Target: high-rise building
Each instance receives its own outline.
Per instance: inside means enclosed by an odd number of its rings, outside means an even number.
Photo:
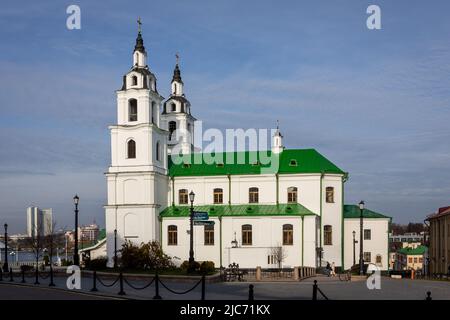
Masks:
[[[50,234],[52,231],[52,227],[53,222],[52,217],[52,209],[41,209],[37,207],[32,206],[27,208],[27,233],[28,237],[33,237],[38,234],[42,236]]]

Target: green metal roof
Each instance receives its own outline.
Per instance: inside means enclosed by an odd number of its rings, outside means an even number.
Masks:
[[[101,241],[102,239],[106,238],[106,229],[102,229],[100,230],[99,231],[97,241]]]
[[[424,246],[421,245],[414,248],[407,247],[399,249],[398,252],[399,253],[406,255],[422,255],[426,252],[427,248],[428,247]]]
[[[193,210],[198,211],[208,212],[209,216],[283,216],[298,216],[315,215],[315,214],[300,204],[289,204],[267,205],[262,205],[246,204],[244,205],[211,205],[195,206]],[[159,214],[164,218],[169,217],[187,217],[190,213],[190,207],[188,206],[172,206],[168,207]]]
[[[169,175],[174,177],[179,176],[198,176],[229,175],[241,175],[271,173],[287,174],[291,173],[326,173],[345,174],[342,170],[335,165],[314,149],[287,149],[279,154],[273,154],[269,151],[260,152],[256,151],[216,153],[205,154],[203,153],[195,153],[183,156],[183,160],[176,163],[169,156]]]
[[[344,205],[344,218],[360,218],[360,210],[358,205]],[[363,218],[380,218],[391,219],[391,217],[376,212],[368,209],[364,209],[363,214]]]

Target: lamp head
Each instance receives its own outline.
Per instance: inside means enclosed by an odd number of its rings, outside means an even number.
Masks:
[[[192,190],[189,194],[189,198],[191,203],[193,203],[195,198],[195,194]]]
[[[79,198],[76,194],[73,199],[74,200],[74,204],[77,205],[78,205],[79,201]]]
[[[360,201],[359,206],[360,210],[363,210],[365,205],[364,201]]]

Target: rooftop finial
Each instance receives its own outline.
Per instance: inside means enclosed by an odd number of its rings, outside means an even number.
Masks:
[[[180,58],[178,51],[175,55],[176,59],[176,63],[178,66],[179,62],[179,58]]]
[[[139,16],[137,21],[138,25],[138,33],[141,33],[141,26],[142,24],[141,19]]]
[[[277,124],[277,131],[279,128],[279,120],[278,119],[276,120]]]

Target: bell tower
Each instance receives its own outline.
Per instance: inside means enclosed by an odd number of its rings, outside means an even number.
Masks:
[[[160,127],[160,107],[164,98],[157,92],[156,79],[147,64],[147,54],[141,32],[141,23],[139,18],[139,27],[132,58],[133,63],[130,70],[123,76],[121,89],[116,91],[117,99],[117,124],[109,126],[111,137],[111,164],[106,172],[108,195],[105,207],[107,236],[108,265],[113,266],[114,248],[114,231],[117,231],[117,250],[119,250],[124,242],[128,240],[138,244],[160,239],[159,229],[159,214],[167,205],[167,186],[168,182],[167,173],[167,146],[168,132]]]
[[[181,77],[181,73],[179,65],[179,55],[176,53],[176,64],[173,73],[173,77],[171,83],[171,93],[169,97],[163,104],[162,119],[161,124],[163,128],[169,132],[168,147],[168,155],[175,153],[180,154],[188,154],[193,151],[194,133],[194,123],[196,119],[191,114],[191,104],[186,98],[184,92],[184,84]]]

